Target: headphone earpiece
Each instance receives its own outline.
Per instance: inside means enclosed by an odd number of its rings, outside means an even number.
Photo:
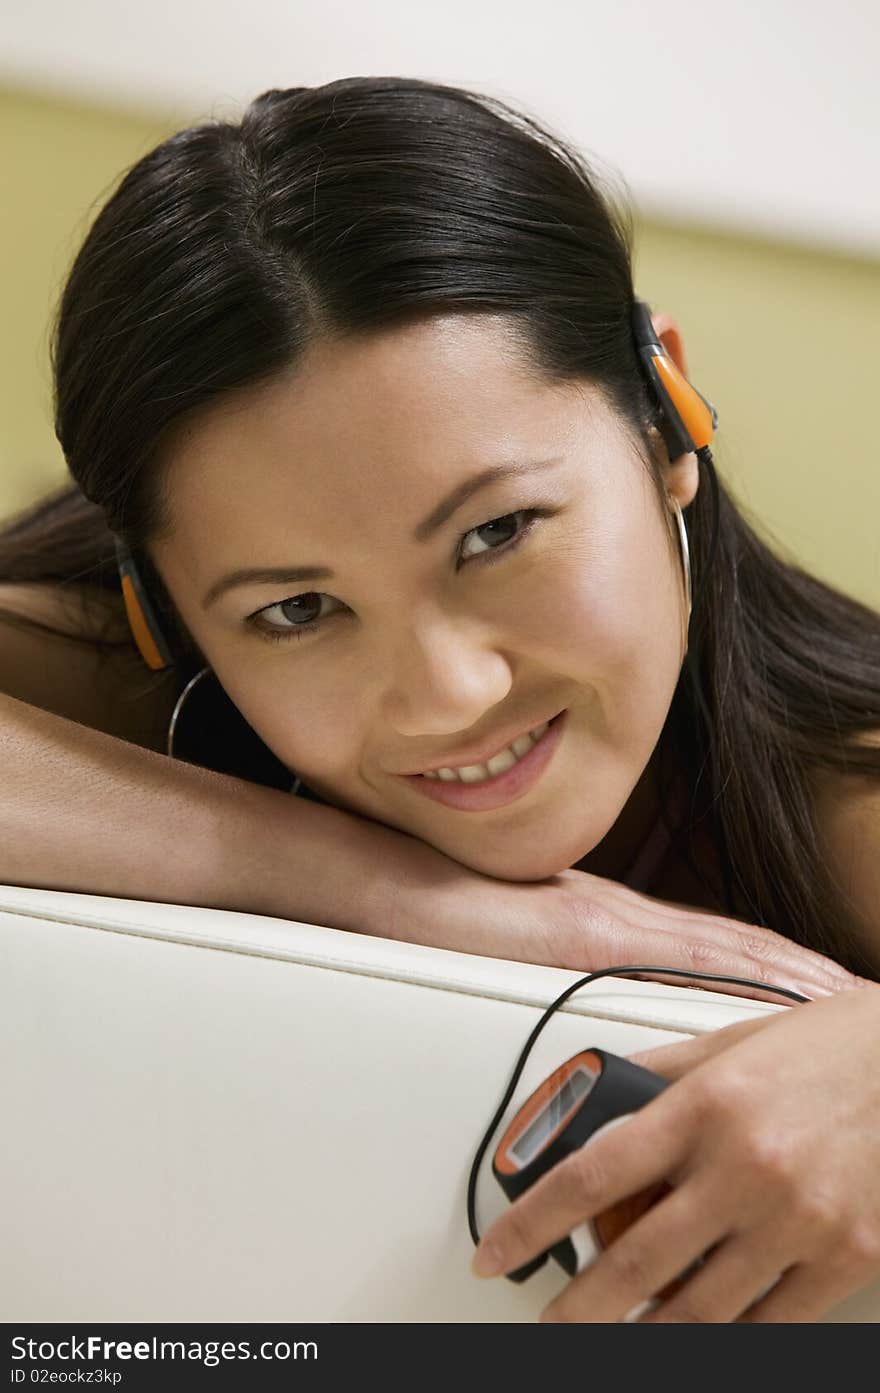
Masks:
[[[143,659],[152,670],[158,671],[173,667],[173,658],[145,589],[130,550],[115,536],[115,546],[123,596],[130,629]]]
[[[687,381],[666,351],[653,327],[648,303],[635,299],[631,315],[633,334],[640,361],[662,409],[662,418],[659,428],[672,462],[683,454],[699,451],[711,443],[717,424],[717,413],[713,405]]]

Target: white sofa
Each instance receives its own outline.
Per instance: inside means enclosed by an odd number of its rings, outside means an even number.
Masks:
[[[262,1322],[532,1322],[568,1279],[553,1260],[521,1285],[473,1278],[465,1196],[471,1163],[527,1037],[543,1010],[579,973],[464,954],[257,915],[0,885],[0,998],[3,1142],[0,1152],[0,1310],[4,1321]],[[617,978],[585,986],[549,1021],[533,1049],[504,1121],[546,1074],[580,1048],[596,1045],[623,1054],[781,1008],[712,992]],[[476,1203],[480,1232],[507,1203],[490,1170],[491,1146],[482,1163]],[[835,1308],[831,1321],[872,1322],[880,1318],[880,1282]]]

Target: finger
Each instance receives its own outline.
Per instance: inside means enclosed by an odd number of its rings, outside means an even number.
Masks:
[[[774,1253],[763,1239],[759,1242],[752,1236],[737,1234],[727,1238],[677,1291],[653,1310],[640,1318],[640,1323],[730,1323],[777,1283],[790,1258],[778,1250]]]
[[[796,1323],[816,1321],[849,1296],[869,1279],[865,1277],[862,1282],[854,1282],[851,1273],[830,1273],[812,1264],[799,1264],[790,1268],[771,1291],[742,1314],[737,1323]]]
[[[586,1219],[600,1213],[626,1197],[633,1196],[678,1167],[690,1143],[690,1129],[676,1106],[670,1107],[666,1092],[643,1107],[636,1116],[586,1144],[557,1164],[501,1214],[484,1233],[472,1260],[473,1275],[490,1276],[516,1269],[569,1234]]]
[[[650,981],[665,985],[695,989],[753,1000],[763,1003],[778,1004],[784,999],[772,987],[779,986],[797,992],[811,999],[831,993],[827,990],[798,980],[784,973],[764,973],[759,966],[733,958],[725,965],[722,956],[712,970],[704,965],[708,956],[703,945],[696,943],[692,961],[700,961],[704,964],[700,969],[690,969],[687,965],[688,960],[679,950],[673,958],[669,951],[669,944],[661,945],[657,952],[670,959],[668,967],[680,965],[683,971],[714,972],[723,977],[737,977],[736,983],[675,977],[662,971],[631,974],[634,980]],[[643,950],[638,956],[646,958],[650,955]]]
[[[704,1033],[691,1039],[632,1053],[627,1056],[629,1060],[658,1074],[670,1081],[674,1081],[738,1041],[765,1027],[775,1017],[763,1016],[757,1019],[741,1022]]]
[[[606,882],[602,891],[614,903],[619,923],[634,930],[646,943],[646,930],[652,929],[650,936],[666,954],[655,960],[660,963],[731,975],[752,976],[761,982],[778,984],[811,995],[814,990],[827,994],[856,986],[859,980],[834,960],[790,940],[768,928],[712,914],[699,914],[691,907],[640,895],[622,886],[615,902],[614,882]],[[657,931],[657,920],[667,920],[669,931]]]
[[[694,980],[693,987],[765,999],[778,1003],[784,999],[770,989],[778,986],[808,996],[833,994],[857,985],[857,979],[837,964],[779,938],[769,930],[755,927],[746,932],[718,930],[725,921],[716,920],[714,928],[710,920],[703,924],[678,923],[673,933],[660,935],[658,964],[691,969],[695,972],[744,978],[752,985]],[[673,943],[676,957],[668,956]]]
[[[631,974],[635,980],[655,981],[663,984],[713,992],[781,1005],[787,1000],[775,988],[796,992],[808,998],[832,994],[853,985],[852,978],[816,979],[798,970],[797,965],[777,964],[770,966],[756,958],[751,958],[722,942],[710,942],[705,938],[683,933],[673,936],[650,934],[638,929],[638,960],[649,965],[657,964],[657,970]],[[664,970],[666,966],[694,976],[675,976]],[[715,977],[738,979],[733,982],[722,980],[716,982]],[[628,949],[630,958],[634,957],[633,950]],[[702,978],[698,974],[712,974]]]
[[[611,1244],[591,1265],[572,1279],[561,1293],[542,1313],[540,1322],[618,1322],[645,1301],[668,1289],[670,1284],[681,1277],[709,1248],[723,1237],[723,1229],[709,1199],[694,1182],[669,1193]]]
[[[715,915],[701,915],[688,908],[652,899],[605,880],[593,907],[602,909],[606,934],[605,961],[625,960],[636,956],[637,961],[658,966],[658,971],[639,974],[643,979],[663,981],[681,987],[683,979],[664,974],[661,967],[750,979],[753,985],[736,985],[694,980],[694,987],[778,1002],[782,999],[768,988],[778,985],[810,997],[816,994],[829,994],[856,984],[856,980],[840,965],[769,930]],[[584,948],[595,942],[595,914],[576,927],[568,951],[572,966],[584,965]],[[638,944],[637,955],[628,945]]]

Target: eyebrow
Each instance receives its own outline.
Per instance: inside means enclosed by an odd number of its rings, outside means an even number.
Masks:
[[[488,468],[464,481],[442,500],[412,532],[412,541],[423,545],[477,492],[507,477],[528,474],[559,464],[564,456],[556,456],[537,461],[519,462]],[[310,565],[297,567],[262,567],[240,568],[226,574],[211,584],[202,601],[202,609],[206,610],[231,589],[248,584],[271,584],[335,578],[335,572],[327,567]]]

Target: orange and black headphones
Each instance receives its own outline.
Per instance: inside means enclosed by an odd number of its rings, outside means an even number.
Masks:
[[[651,322],[650,308],[646,302],[635,299],[631,313],[632,331],[639,359],[646,377],[658,400],[662,413],[659,429],[672,461],[689,452],[707,452],[717,424],[717,414],[712,404],[691,385],[666,352]],[[117,536],[115,543],[122,592],[130,627],[137,646],[147,666],[157,672],[174,666],[173,657],[130,550]]]
[[[116,535],[114,541],[123,597],[130,628],[140,653],[148,667],[156,671],[165,670],[174,667],[173,658],[131,552]]]
[[[663,414],[659,427],[672,462],[684,454],[704,450],[710,445],[717,425],[717,413],[714,407],[683,375],[665,350],[652,324],[649,307],[646,302],[636,299],[631,312],[631,322],[636,349],[646,377],[658,400]]]

